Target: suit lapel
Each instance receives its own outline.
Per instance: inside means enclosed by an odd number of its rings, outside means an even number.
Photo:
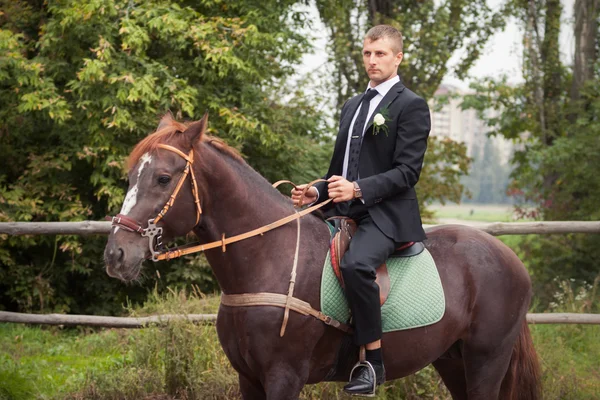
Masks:
[[[365,129],[365,134],[373,124],[373,120],[375,115],[380,112],[383,107],[389,108],[391,104],[405,88],[405,87],[401,81],[400,81],[393,86],[379,103],[376,108],[370,116]]]
[[[334,151],[337,152],[342,150],[342,159],[347,145],[348,136],[350,125],[358,107],[360,104],[363,97],[359,95],[350,100],[348,105],[348,109],[340,123],[340,130],[338,134],[339,140],[337,141],[338,145]]]

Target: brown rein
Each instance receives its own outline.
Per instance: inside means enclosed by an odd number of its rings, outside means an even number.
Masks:
[[[278,220],[274,222],[248,232],[227,238],[223,232],[221,240],[211,242],[186,248],[170,250],[162,254],[157,257],[158,260],[168,260],[197,252],[200,252],[214,248],[221,247],[224,253],[227,245],[259,235],[282,226],[300,218],[305,215],[310,213],[322,207],[331,201],[330,199],[320,204],[308,208],[301,211]]]
[[[224,232],[220,240],[208,243],[184,248],[178,248],[164,252],[156,256],[156,261],[161,260],[168,260],[180,257],[186,255],[219,247],[225,252],[227,245],[233,243],[263,234],[300,218],[305,215],[310,213],[322,207],[331,201],[331,198],[324,202],[278,220],[274,222],[245,233],[226,238]],[[318,182],[322,181],[322,179],[318,179],[307,184],[302,193],[301,200],[308,189]],[[298,187],[290,181],[281,180],[273,184],[273,187],[277,187],[281,184],[288,183]]]

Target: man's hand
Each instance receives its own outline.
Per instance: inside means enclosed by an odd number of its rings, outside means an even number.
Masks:
[[[328,179],[329,184],[328,187],[329,197],[332,198],[334,203],[338,203],[351,200],[354,198],[354,187],[353,183],[340,176],[334,175]]]
[[[301,206],[303,206],[315,202],[318,198],[318,192],[315,187],[311,187],[305,194],[304,199],[303,197]],[[303,189],[306,187],[306,183],[302,185],[299,185],[295,188],[291,190],[291,197],[294,205],[298,205],[300,202]]]

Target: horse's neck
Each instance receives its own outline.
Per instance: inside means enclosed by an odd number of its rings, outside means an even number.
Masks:
[[[195,232],[203,243],[220,240],[223,234],[228,237],[251,231],[294,213],[293,207],[273,189],[255,172],[249,167],[231,159],[215,150],[206,146],[201,157],[202,163],[197,169],[196,173],[203,177],[207,191],[203,194],[204,202],[201,228]],[[206,255],[223,291],[227,293],[243,293],[265,291],[281,291],[289,281],[295,248],[297,229],[296,221],[258,236],[228,245],[224,253],[220,248],[207,251]]]

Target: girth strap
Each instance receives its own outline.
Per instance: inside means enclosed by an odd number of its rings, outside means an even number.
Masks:
[[[341,330],[347,333],[351,333],[353,328],[332,318],[311,307],[309,303],[294,297],[289,297],[283,294],[261,292],[261,293],[234,294],[230,295],[226,294],[222,294],[221,299],[221,304],[227,306],[235,307],[258,306],[274,306],[286,309],[286,307],[303,315],[309,315],[314,317],[328,325]]]

